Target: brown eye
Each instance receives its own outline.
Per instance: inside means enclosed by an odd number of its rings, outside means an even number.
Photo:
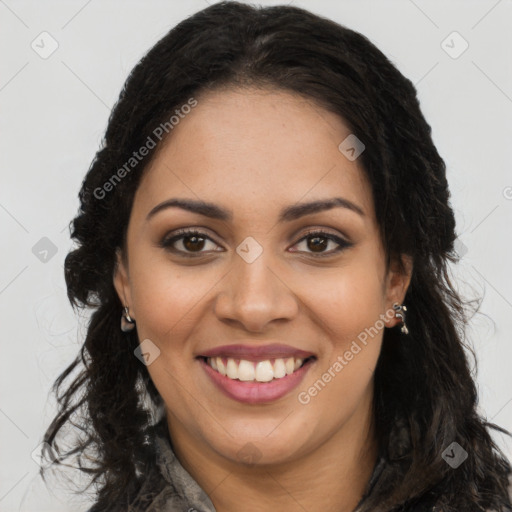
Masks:
[[[189,230],[182,230],[169,237],[164,238],[159,245],[163,248],[173,253],[187,257],[197,257],[212,252],[218,252],[223,250],[205,233],[199,231]],[[306,234],[296,245],[305,244],[305,250],[292,250],[292,252],[305,252],[319,257],[330,256],[340,252],[345,249],[352,246],[353,244],[333,234],[322,231],[314,231]],[[209,243],[213,246],[207,249]]]
[[[310,254],[314,254],[321,257],[324,256],[330,256],[352,246],[353,244],[333,234],[321,231],[308,232],[296,245],[305,242],[307,251],[291,251],[294,252],[309,252]],[[327,252],[326,249],[333,246],[335,247]]]
[[[314,252],[322,252],[326,249],[328,245],[328,241],[327,237],[319,236],[316,236],[312,237],[307,237],[308,242],[308,248],[312,250]]]
[[[201,237],[199,237],[195,235],[187,235],[183,237],[182,236],[183,241],[183,245],[186,249],[186,250],[194,252],[198,250],[200,251],[204,246],[205,244],[205,239]]]
[[[217,251],[219,250],[214,248],[219,246],[208,236],[203,232],[188,230],[182,230],[170,237],[167,237],[162,240],[159,245],[163,248],[172,252],[186,257],[190,256],[191,257],[199,256],[208,252]],[[212,243],[212,248],[209,250],[204,250],[208,243]]]

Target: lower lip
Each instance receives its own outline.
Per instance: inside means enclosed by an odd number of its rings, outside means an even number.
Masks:
[[[303,366],[293,373],[282,378],[262,383],[254,381],[249,382],[231,379],[214,370],[205,360],[199,359],[200,362],[206,373],[217,387],[227,396],[237,401],[249,404],[259,404],[271,402],[277,400],[290,392],[298,386],[314,361],[314,359],[307,361]]]

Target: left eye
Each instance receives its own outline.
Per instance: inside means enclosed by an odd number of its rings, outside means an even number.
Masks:
[[[207,252],[222,252],[222,249],[203,250],[209,241],[215,246],[219,247],[207,234],[199,231],[181,231],[168,238],[163,239],[159,246],[175,253],[179,253],[187,257],[195,257]],[[326,256],[331,255],[351,246],[351,243],[335,235],[321,231],[314,231],[307,234],[298,241],[295,246],[305,243],[309,251],[294,250],[291,252],[308,252],[316,256]],[[326,251],[331,241],[337,248]],[[179,243],[181,246],[175,246]]]
[[[307,248],[312,249],[311,254],[318,256],[328,256],[341,251],[346,248],[350,247],[352,244],[335,235],[321,231],[314,232],[310,232],[299,241],[296,245],[298,245],[303,242],[305,243]],[[332,242],[339,247],[329,251],[322,250],[327,248],[330,242]],[[291,251],[294,252],[302,252],[300,251]]]

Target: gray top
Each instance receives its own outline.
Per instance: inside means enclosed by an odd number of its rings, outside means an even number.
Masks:
[[[157,464],[151,468],[135,498],[128,507],[119,503],[119,510],[131,512],[216,512],[215,507],[206,493],[180,463],[173,450],[165,418],[162,418],[155,427],[155,444]],[[386,464],[385,459],[381,454],[378,459],[364,493],[354,512],[358,512],[361,506],[372,492]],[[429,497],[424,499],[406,512],[436,512],[437,508],[428,504]],[[511,476],[510,492],[512,500],[512,474]],[[95,512],[93,507],[89,512]]]

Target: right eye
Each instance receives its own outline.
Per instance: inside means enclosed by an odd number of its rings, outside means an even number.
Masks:
[[[186,257],[197,257],[209,252],[221,252],[218,250],[203,251],[204,248],[208,241],[215,245],[217,245],[206,233],[192,229],[181,229],[171,235],[173,236],[166,236],[160,243],[161,247],[174,253]],[[181,245],[181,247],[176,247],[176,245]]]

